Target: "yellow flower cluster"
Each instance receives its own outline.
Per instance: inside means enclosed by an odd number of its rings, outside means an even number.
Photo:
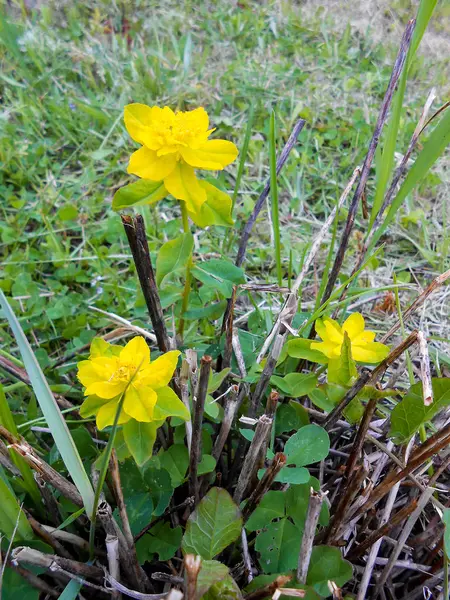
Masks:
[[[230,141],[215,139],[208,139],[214,129],[209,129],[209,120],[207,112],[202,108],[184,112],[175,112],[166,106],[162,108],[157,106],[150,107],[143,104],[136,103],[125,106],[124,119],[126,127],[133,140],[141,144],[141,148],[132,154],[128,167],[128,172],[144,179],[163,183],[165,190],[177,199],[185,202],[190,215],[196,222],[196,217],[201,220],[202,207],[210,198],[221,194],[227,198],[225,194],[207,182],[198,180],[195,173],[196,168],[215,171],[223,169],[235,160],[238,154],[236,146]],[[164,197],[164,191],[157,196]]]
[[[312,342],[310,346],[312,350],[319,351],[329,359],[338,359],[341,355],[341,351],[344,340],[344,334],[346,333],[350,341],[352,358],[356,361],[367,363],[377,363],[384,359],[389,352],[389,348],[384,344],[374,341],[376,333],[365,329],[365,322],[363,316],[359,313],[353,313],[346,320],[341,327],[337,321],[327,317],[319,319],[315,322],[315,327],[318,334],[323,341],[321,342]]]
[[[78,378],[84,387],[86,399],[80,409],[80,414],[84,417],[96,415],[97,427],[102,429],[113,424],[120,401],[123,404],[118,423],[123,424],[133,419],[142,422],[163,422],[168,416],[175,415],[185,419],[189,419],[189,411],[168,385],[176,368],[179,351],[170,351],[151,361],[149,348],[143,337],[134,338],[123,347],[110,344],[98,337],[91,343],[91,352],[88,360],[81,361],[78,365]]]

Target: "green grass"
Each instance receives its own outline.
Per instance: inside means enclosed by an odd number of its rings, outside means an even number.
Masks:
[[[1,94],[0,143],[1,189],[0,247],[1,261],[0,286],[11,299],[11,304],[44,369],[58,358],[79,348],[112,323],[87,307],[91,304],[142,325],[147,323],[146,309],[133,270],[119,217],[109,208],[114,190],[131,180],[126,174],[126,162],[134,147],[122,124],[123,105],[133,101],[187,108],[204,105],[219,134],[243,146],[252,105],[254,112],[252,133],[236,199],[235,218],[241,226],[269,174],[269,116],[275,106],[277,115],[277,148],[281,147],[297,117],[309,122],[278,181],[282,271],[285,284],[290,267],[295,278],[307,245],[331,209],[354,168],[364,157],[397,48],[391,37],[385,47],[356,31],[337,24],[321,13],[304,12],[289,3],[242,3],[238,9],[226,3],[166,2],[162,10],[155,1],[122,6],[69,4],[58,11],[49,4],[25,16],[17,7],[10,8],[0,26]],[[439,199],[443,189],[439,167],[410,195],[385,236],[386,245],[361,285],[385,285],[392,282],[391,271],[399,272],[401,281],[413,280],[409,268],[422,283],[449,266],[445,206]],[[446,58],[437,61],[422,49],[406,88],[406,110],[401,113],[397,150],[405,149],[431,85],[438,87],[438,102],[444,99]],[[246,271],[251,279],[274,283],[278,277],[267,214],[264,210],[250,241]],[[151,250],[155,255],[161,244],[182,229],[178,210],[170,201],[145,212]],[[218,228],[200,234],[198,251],[211,253],[228,241],[228,233]],[[220,175],[220,184],[232,194],[239,163]],[[260,315],[265,328],[273,297],[255,296],[256,302],[266,301]],[[169,307],[178,287],[173,284],[162,289],[162,304]],[[3,345],[17,353],[3,320],[0,329]],[[73,368],[73,362],[59,369],[62,384],[72,383],[65,373]],[[354,234],[348,254],[348,271],[359,240]],[[398,13],[403,23],[414,13],[402,3]],[[215,328],[204,328],[203,343],[209,345]],[[368,224],[358,215],[358,229],[364,234]],[[193,296],[188,304],[191,310],[203,304]],[[373,199],[374,178],[368,189],[369,207]],[[318,273],[305,283],[305,289],[317,283]],[[186,338],[195,334],[187,323]],[[20,402],[22,391],[16,392],[13,401]],[[232,260],[237,247],[233,245],[229,255]]]

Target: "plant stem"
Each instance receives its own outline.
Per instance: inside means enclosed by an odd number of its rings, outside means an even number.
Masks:
[[[271,203],[271,212],[274,240],[277,277],[278,285],[282,286],[281,250],[278,195],[277,179],[276,150],[275,112],[273,110],[270,117],[269,143],[270,165],[270,181]]]
[[[191,254],[186,265],[185,282],[182,299],[181,315],[178,327],[178,335],[182,338],[184,332],[185,322],[183,315],[187,311],[189,302],[189,295],[191,287],[191,283],[192,279],[191,274],[191,270],[193,263]],[[190,232],[187,209],[185,202],[181,201],[180,203],[182,220],[184,234]]]

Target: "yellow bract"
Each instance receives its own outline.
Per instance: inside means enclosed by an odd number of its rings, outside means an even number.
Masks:
[[[163,354],[154,361],[150,362],[150,351],[143,337],[134,338],[123,347],[109,344],[99,339],[93,341],[89,360],[81,361],[78,365],[78,378],[85,387],[85,393],[87,397],[80,410],[81,416],[86,417],[96,414],[97,428],[102,429],[113,424],[119,403],[123,397],[122,409],[118,424],[126,423],[131,419],[142,422],[149,422],[166,419],[172,409],[184,411],[184,406],[173,391],[168,386],[175,370],[180,351],[171,351]],[[158,406],[159,399],[161,403],[161,411]]]
[[[186,202],[187,210],[194,215],[199,214],[202,206],[207,200],[207,193],[196,177],[194,169],[221,170],[234,161],[239,153],[233,142],[222,140],[208,140],[209,136],[215,129],[209,129],[209,117],[202,107],[191,111],[174,113],[169,107],[160,108],[134,103],[126,106],[124,112],[125,125],[131,137],[143,146],[131,156],[128,168],[128,172],[144,179],[163,182],[167,191],[177,199]]]
[[[363,316],[359,313],[353,313],[346,320],[341,327],[336,321],[328,317],[322,319],[318,319],[315,323],[315,327],[318,334],[323,341],[311,343],[311,349],[320,351],[331,360],[340,357],[342,345],[344,341],[344,333],[347,333],[351,344],[351,353],[352,357],[355,361],[367,363],[377,363],[384,359],[389,352],[389,348],[385,345],[374,341],[375,337],[375,333],[371,331],[365,330],[365,322]]]

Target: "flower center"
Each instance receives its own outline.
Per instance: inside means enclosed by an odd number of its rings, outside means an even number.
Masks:
[[[120,364],[119,368],[115,371],[112,377],[113,381],[129,381],[134,375],[136,371],[136,365],[129,363]]]
[[[152,128],[154,141],[160,146],[160,150],[162,149],[176,151],[180,146],[185,147],[192,145],[198,137],[205,133],[202,129],[194,124],[186,113],[180,112],[176,114],[174,119],[163,121],[153,124]]]

